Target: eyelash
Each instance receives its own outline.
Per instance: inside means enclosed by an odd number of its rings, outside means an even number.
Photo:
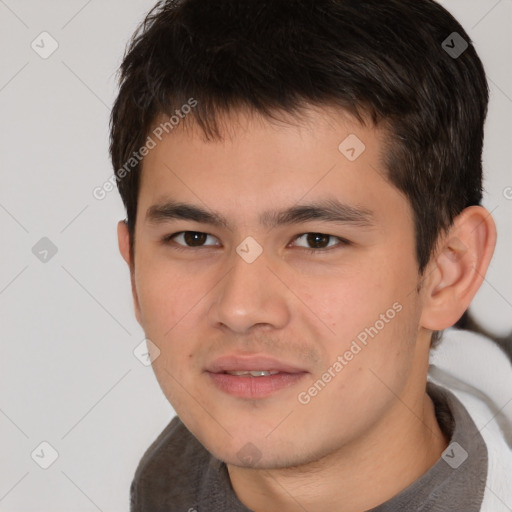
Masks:
[[[342,247],[351,245],[351,242],[341,237],[333,235],[317,232],[307,232],[296,235],[293,239],[293,242],[305,235],[309,235],[311,234],[324,236],[332,239],[336,239],[340,242],[334,246],[326,248],[314,248],[298,247],[309,254],[317,255],[320,253],[330,252],[332,250],[339,249]],[[204,234],[208,236],[214,236],[204,232],[188,231],[182,231],[166,236],[161,240],[165,244],[170,244],[176,236],[188,233]],[[194,247],[177,244],[173,245],[173,249],[179,251],[186,251],[208,247],[213,247],[211,246],[200,246]]]

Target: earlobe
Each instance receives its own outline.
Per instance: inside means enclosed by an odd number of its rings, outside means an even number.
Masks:
[[[427,271],[427,275],[423,289],[423,304],[421,320],[421,326],[430,330],[443,330],[455,324],[467,308],[481,285],[493,254],[496,241],[496,228],[491,215],[485,208],[478,206],[473,206],[465,209],[455,220],[448,233],[442,235],[435,255]]]

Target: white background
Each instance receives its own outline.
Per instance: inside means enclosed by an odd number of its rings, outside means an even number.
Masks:
[[[151,371],[132,355],[145,336],[133,317],[128,271],[117,252],[116,222],[125,216],[116,190],[99,202],[91,192],[112,174],[108,157],[108,119],[116,88],[115,74],[128,39],[154,0],[45,0],[0,0],[0,214],[1,236],[0,283],[0,365],[0,508],[3,512],[128,511],[129,485],[141,455],[174,415]],[[512,185],[512,49],[512,0],[444,0],[443,4],[458,18],[474,42],[488,73],[491,95],[484,156],[486,179],[485,206],[494,213],[499,234],[497,251],[483,287],[473,304],[476,319],[496,333],[506,333],[512,326],[512,274],[510,267],[512,248],[512,202],[503,192]],[[58,42],[58,48],[47,60],[40,57],[30,45],[45,30]],[[32,248],[42,237],[48,237],[59,251],[44,264],[32,253]],[[46,471],[30,457],[35,448],[41,462],[52,454],[48,447],[37,448],[43,440],[51,444],[60,456]]]

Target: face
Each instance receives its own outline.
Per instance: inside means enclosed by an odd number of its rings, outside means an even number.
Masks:
[[[382,163],[383,134],[377,129],[363,126],[342,113],[318,109],[296,124],[279,123],[241,113],[226,120],[233,127],[223,141],[204,141],[198,128],[172,131],[146,156],[141,176],[132,276],[137,317],[147,336],[161,351],[152,364],[160,387],[184,423],[212,454],[230,464],[271,468],[301,464],[353,443],[398,413],[396,396],[403,397],[425,386],[425,361],[419,356],[418,325],[421,312],[412,210],[406,198],[386,180]]]

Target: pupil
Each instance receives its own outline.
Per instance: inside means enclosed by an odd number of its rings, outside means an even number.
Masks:
[[[187,232],[184,234],[184,238],[187,245],[192,246],[199,246],[203,244],[206,240],[206,236],[208,236],[204,233],[196,232]]]
[[[316,248],[322,248],[327,246],[329,241],[329,235],[325,235],[320,233],[310,233],[312,234],[308,234],[307,240],[309,245],[310,245]]]

